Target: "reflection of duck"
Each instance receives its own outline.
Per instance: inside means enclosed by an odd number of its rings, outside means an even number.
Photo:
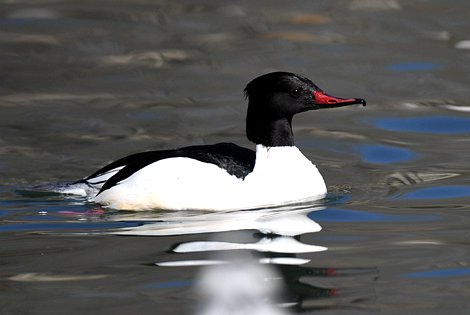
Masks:
[[[321,298],[334,297],[337,291],[333,289],[300,282],[299,278],[312,277],[325,277],[332,276],[334,271],[329,268],[305,268],[286,266],[279,266],[275,269],[273,266],[256,264],[253,260],[239,260],[227,261],[223,264],[209,266],[202,270],[197,283],[196,290],[200,298],[199,302],[201,306],[199,314],[204,315],[211,314],[231,314],[235,315],[242,314],[290,314],[289,308],[294,308],[299,312],[308,311],[312,309],[327,307],[327,303]]]
[[[303,313],[327,309],[340,309],[354,310],[355,308],[364,310],[373,306],[375,302],[374,283],[378,271],[374,268],[329,268],[283,265],[261,265],[252,260],[240,260],[222,260],[217,264],[211,264],[203,269],[197,282],[196,290],[201,296],[202,314],[279,314],[276,312],[288,313],[291,309],[298,313]],[[261,307],[271,309],[266,313],[256,313]],[[246,301],[242,307],[237,307],[242,301]],[[345,286],[344,281],[350,283]],[[354,284],[350,282],[354,278]]]
[[[370,294],[362,289],[362,285],[357,288],[340,283],[349,277],[362,281],[359,277],[375,274],[375,269],[325,268],[310,266],[320,261],[313,259],[312,253],[326,250],[325,247],[310,244],[302,235],[320,231],[321,227],[311,219],[309,214],[324,207],[305,203],[294,206],[283,206],[264,209],[209,212],[205,211],[190,211],[176,212],[172,211],[118,212],[108,215],[108,219],[123,221],[143,222],[140,226],[121,229],[111,232],[120,235],[157,236],[195,234],[203,233],[196,242],[193,237],[178,238],[179,243],[172,245],[166,253],[177,253],[171,257],[161,256],[154,264],[160,268],[186,268],[205,267],[195,291],[203,295],[201,299],[202,307],[201,314],[236,314],[243,309],[236,307],[241,300],[248,309],[246,314],[256,314],[255,310],[267,309],[269,314],[285,313],[278,306],[295,309],[300,312],[333,307],[349,307],[357,299],[368,298]],[[280,287],[283,293],[281,298],[277,299],[268,291],[262,291],[266,288]],[[255,229],[263,233],[253,233],[250,229]],[[224,312],[228,309],[234,313]],[[232,233],[216,233],[229,231]],[[334,301],[329,298],[335,296]]]
[[[254,243],[237,243],[232,240],[207,240],[188,242],[181,242],[173,247],[172,252],[179,253],[185,253],[242,250],[251,250],[259,252],[288,254],[287,257],[280,256],[259,260],[264,264],[303,264],[311,261],[307,259],[294,258],[291,254],[320,252],[328,249],[326,247],[302,243],[297,236],[321,231],[321,226],[310,218],[307,214],[324,209],[324,207],[310,203],[251,210],[239,210],[224,212],[214,212],[186,211],[171,215],[159,212],[131,212],[126,214],[118,213],[114,216],[109,216],[108,219],[120,221],[140,221],[144,224],[137,226],[123,228],[110,232],[115,235],[150,236],[162,236],[213,233],[249,230],[256,230],[260,232],[254,235],[260,239]],[[213,261],[189,261],[158,262],[160,266],[196,265],[213,264]]]
[[[284,305],[290,305],[299,312],[306,312],[328,308],[345,308],[352,309],[355,307],[361,307],[356,303],[361,302],[363,308],[369,300],[373,302],[374,298],[374,289],[372,281],[376,281],[377,271],[375,268],[327,268],[291,265],[277,265],[277,270],[282,277],[284,284],[286,294],[283,299]],[[326,298],[335,297],[335,303]],[[349,282],[353,278],[355,283]]]
[[[292,129],[292,119],[295,114],[310,110],[338,107],[355,104],[365,104],[365,100],[352,98],[346,99],[333,97],[326,94],[307,78],[287,72],[274,72],[256,78],[247,85],[245,92],[249,102],[246,123],[247,138],[257,144],[256,152],[233,144],[223,143],[212,145],[194,146],[173,150],[144,152],[125,157],[108,165],[62,191],[66,193],[87,193],[90,199],[103,205],[118,209],[205,209],[216,210],[260,207],[310,198],[317,199],[322,198],[326,192],[326,187],[322,177],[315,166],[294,145]]]
[[[309,253],[327,250],[327,248],[322,246],[312,245],[302,243],[294,238],[289,236],[277,236],[269,237],[265,236],[255,243],[239,243],[220,241],[203,241],[185,242],[178,245],[173,249],[174,252],[179,253],[204,252],[205,251],[216,251],[237,250],[242,249],[255,250],[259,252],[297,253]]]
[[[277,305],[277,298],[282,289],[282,283],[278,281],[279,277],[277,273],[269,266],[256,264],[250,260],[240,260],[240,259],[229,264],[217,265],[206,268],[200,273],[196,288],[199,304],[198,315],[268,315],[285,315],[289,313]]]
[[[223,232],[245,230],[257,230],[264,234],[273,234],[285,236],[294,236],[309,233],[320,232],[321,226],[307,216],[308,213],[324,209],[324,206],[313,202],[305,202],[294,205],[273,207],[271,208],[248,210],[218,211],[218,212],[195,211],[174,212],[166,213],[150,211],[146,212],[137,212],[117,213],[106,218],[109,220],[122,221],[139,221],[144,223],[139,226],[123,228],[110,233],[120,235],[158,236],[181,235]]]

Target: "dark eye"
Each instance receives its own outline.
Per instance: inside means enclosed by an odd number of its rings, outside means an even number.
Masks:
[[[300,95],[302,90],[300,89],[293,89],[292,91],[291,89],[290,95],[293,97],[298,98]]]

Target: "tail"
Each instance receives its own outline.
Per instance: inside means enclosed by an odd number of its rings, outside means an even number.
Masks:
[[[78,181],[74,182],[67,182],[50,184],[46,184],[34,186],[27,190],[35,192],[47,192],[63,194],[80,196],[85,197],[89,197],[94,196],[98,193],[100,188],[93,185],[82,179]]]

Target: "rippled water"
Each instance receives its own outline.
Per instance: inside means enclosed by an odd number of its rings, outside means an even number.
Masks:
[[[45,2],[6,1],[0,7],[0,174],[0,314],[208,314],[212,306],[222,315],[235,307],[250,314],[302,312],[320,314],[468,314],[470,290],[470,187],[469,162],[470,108],[468,31],[470,6],[466,1],[390,1],[337,1],[201,2],[145,1]],[[308,203],[279,208],[224,212],[119,212],[100,208],[79,198],[31,191],[31,186],[80,179],[112,160],[138,151],[226,141],[251,146],[244,136],[245,101],[241,91],[249,80],[272,69],[304,73],[326,91],[337,96],[366,98],[369,106],[304,113],[294,119],[296,144],[320,168],[331,194],[318,204]]]

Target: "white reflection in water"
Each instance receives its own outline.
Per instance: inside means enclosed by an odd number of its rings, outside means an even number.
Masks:
[[[183,259],[154,262],[156,266],[166,268],[181,268],[205,266],[197,279],[195,288],[200,306],[197,315],[279,315],[288,314],[286,307],[298,306],[300,300],[314,299],[318,296],[329,296],[331,288],[318,288],[312,285],[298,283],[298,277],[318,273],[315,268],[301,266],[309,263],[312,259],[295,257],[301,253],[312,253],[327,250],[326,247],[302,243],[298,236],[308,233],[320,232],[321,226],[307,216],[311,212],[325,209],[324,204],[310,202],[269,208],[218,212],[197,211],[116,213],[111,219],[119,221],[132,221],[143,222],[141,226],[122,228],[112,234],[125,235],[156,236],[213,233],[208,239],[196,241],[183,242],[173,247],[172,253],[197,253],[212,252],[206,257],[196,259],[192,256]],[[211,238],[219,232],[234,231],[240,230],[256,230],[262,233],[257,242],[239,243],[229,239],[215,239]],[[254,256],[248,259],[246,250],[258,252]],[[290,293],[289,297],[282,296],[282,304],[279,300],[281,291]],[[294,283],[294,288],[287,287],[286,283]],[[273,268],[282,273],[278,275]]]
[[[183,243],[174,248],[173,251],[179,253],[210,251],[214,251],[237,250],[241,249],[254,250],[261,252],[290,253],[308,253],[322,251],[326,250],[327,248],[320,246],[304,244],[291,237],[284,236],[274,237],[275,238],[264,237],[256,243],[238,243],[214,241],[205,241],[189,242]]]
[[[217,265],[228,264],[231,262],[227,260],[207,259],[201,260],[192,260],[172,261],[168,261],[158,262],[154,264],[161,267],[177,267],[200,266],[204,266]],[[293,257],[262,257],[257,261],[261,264],[286,265],[296,266],[297,265],[302,265],[310,262],[310,259],[299,258]]]
[[[276,315],[289,314],[283,309],[278,307],[276,303],[276,298],[281,290],[281,285],[280,276],[272,270],[269,266],[261,265],[247,261],[236,261],[231,264],[227,264],[208,267],[201,273],[196,287],[196,291],[200,296],[200,309],[198,315]]]
[[[126,228],[111,232],[114,234],[123,235],[157,236],[180,235],[221,232],[243,230],[257,230],[265,234],[274,234],[286,236],[294,236],[309,233],[318,232],[322,229],[319,224],[307,217],[307,213],[324,209],[324,207],[318,204],[309,203],[260,209],[210,212],[184,211],[180,211],[173,213],[157,214],[150,212],[139,212],[124,214],[117,213],[115,216],[109,217],[110,220],[123,221],[141,221],[146,223],[140,226]]]

